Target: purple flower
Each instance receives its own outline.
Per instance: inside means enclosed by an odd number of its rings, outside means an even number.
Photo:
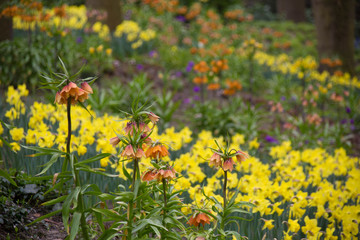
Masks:
[[[286,99],[285,95],[284,97],[283,95],[281,98],[281,101],[285,101]]]
[[[347,113],[351,113],[351,111],[350,107],[346,107],[346,111]]]
[[[350,119],[350,123],[353,124],[354,124],[354,119]]]
[[[82,37],[77,37],[76,42],[77,43],[79,44],[83,42],[83,41]]]
[[[136,66],[137,70],[141,71],[142,69],[143,71],[144,67],[142,64],[137,64]]]
[[[125,13],[124,18],[124,20],[130,20],[132,15],[132,11],[130,10],[129,10]]]
[[[189,61],[186,67],[186,71],[188,72],[192,71],[192,70],[194,66],[195,65],[193,61]]]
[[[185,16],[179,15],[175,17],[176,20],[181,22],[185,22],[186,20],[186,18],[184,17]]]
[[[196,95],[195,97],[194,95],[194,99],[193,97],[194,101],[200,101],[200,97]]]
[[[200,92],[200,87],[199,86],[195,86],[193,89],[193,91],[197,93],[198,92]]]
[[[342,124],[346,124],[347,123],[347,119],[343,119],[343,121],[342,119],[340,123]]]
[[[181,71],[177,71],[176,73],[175,71],[175,77],[181,78],[180,77],[182,76],[182,72]]]
[[[279,143],[277,139],[276,139],[271,136],[267,135],[265,138],[266,141],[272,143]]]
[[[149,52],[149,56],[152,57],[150,58],[157,57],[158,53],[157,55],[157,51],[153,50]]]
[[[189,104],[191,102],[190,98],[185,98],[183,101],[184,104]]]

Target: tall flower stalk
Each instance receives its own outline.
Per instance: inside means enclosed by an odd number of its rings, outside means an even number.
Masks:
[[[47,80],[43,84],[45,88],[57,90],[55,97],[55,103],[59,105],[66,105],[67,117],[67,122],[68,126],[67,130],[66,147],[66,155],[62,151],[50,149],[34,148],[34,150],[42,152],[33,156],[51,154],[53,155],[51,159],[43,170],[39,175],[43,174],[49,169],[51,165],[55,163],[60,156],[65,155],[62,167],[62,172],[54,175],[53,183],[55,183],[58,177],[60,180],[60,190],[68,179],[64,176],[70,166],[74,187],[69,195],[62,196],[56,201],[46,204],[50,205],[55,202],[65,199],[62,210],[64,227],[70,236],[70,239],[74,239],[78,232],[79,224],[81,227],[83,239],[90,239],[87,226],[85,212],[86,213],[82,190],[83,188],[80,177],[78,163],[77,159],[71,151],[72,120],[71,111],[72,105],[79,104],[83,107],[86,108],[83,103],[93,91],[88,82],[95,80],[95,78],[81,79],[77,79],[77,77],[81,71],[80,71],[74,75],[70,75],[61,59],[59,58],[63,72],[64,73],[53,73],[49,76],[43,76]],[[74,211],[71,224],[71,233],[70,231],[68,223],[70,212],[70,206],[72,202],[74,205]],[[97,156],[93,158],[97,160],[103,158],[106,154],[103,156]],[[82,84],[79,88],[77,84]]]
[[[63,87],[61,91],[57,92],[55,99],[55,103],[62,104],[66,103],[68,129],[66,147],[66,156],[63,168],[63,171],[67,169],[69,163],[72,169],[75,188],[81,188],[82,186],[80,177],[79,172],[76,168],[74,164],[77,164],[77,159],[71,157],[71,142],[72,128],[71,124],[72,120],[71,115],[71,105],[77,103],[78,101],[83,102],[88,98],[88,94],[93,92],[90,86],[85,82],[82,83],[82,88],[80,88],[73,82],[69,80],[70,76],[67,76],[66,81],[67,85]],[[84,213],[84,203],[82,194],[78,194],[78,204],[81,215],[80,219],[81,223],[82,234],[84,239],[90,239],[88,233],[85,214]]]
[[[241,150],[229,149],[229,144],[226,145],[226,147],[221,147],[216,140],[215,142],[218,148],[217,149],[211,148],[213,154],[209,160],[209,164],[217,168],[221,168],[224,174],[222,190],[223,203],[223,207],[220,209],[215,208],[219,216],[218,220],[222,234],[225,232],[225,226],[227,222],[228,222],[230,218],[228,213],[225,216],[225,212],[234,211],[232,210],[242,206],[242,203],[236,205],[234,199],[237,194],[234,195],[230,201],[228,201],[227,196],[228,171],[233,171],[235,163],[234,159],[239,163],[249,158],[249,155]],[[226,235],[221,235],[221,239],[226,239]],[[206,196],[208,200],[216,201],[218,200],[211,199]],[[219,204],[217,201],[215,204]]]

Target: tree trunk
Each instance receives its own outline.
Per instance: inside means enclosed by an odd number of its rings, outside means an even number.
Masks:
[[[318,42],[317,45],[319,58],[330,57],[339,57],[343,63],[343,70],[353,75],[355,72],[354,49],[354,44],[355,34],[354,30],[355,26],[355,0],[348,0],[344,1],[340,0],[313,0],[313,10]]]
[[[110,30],[110,31],[114,31],[117,25],[121,23],[123,19],[121,3],[121,0],[86,0],[86,6],[89,10],[93,9],[106,11],[107,13],[107,17],[105,21],[105,23],[109,26]]]
[[[11,18],[0,16],[0,41],[8,40],[12,40],[13,36],[12,18]],[[2,5],[8,0],[0,0],[0,6],[4,6]]]
[[[303,22],[306,20],[305,13],[305,0],[277,0],[277,13],[280,15],[284,16],[286,20],[289,20],[297,23],[298,22]]]

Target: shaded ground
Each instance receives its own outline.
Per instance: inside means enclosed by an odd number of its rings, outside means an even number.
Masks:
[[[55,216],[48,219],[42,221],[33,225],[28,226],[28,230],[22,229],[16,233],[14,232],[10,233],[0,228],[0,240],[8,240],[6,239],[15,240],[22,240],[26,239],[41,240],[61,240],[65,239],[67,235],[64,229],[62,221],[61,216]],[[31,212],[27,217],[28,222],[31,222],[45,214],[48,212],[44,212],[42,208],[39,208],[33,208]]]

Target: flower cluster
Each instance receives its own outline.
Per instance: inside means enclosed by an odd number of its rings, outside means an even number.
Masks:
[[[83,102],[88,98],[88,94],[92,94],[93,92],[92,88],[90,86],[87,82],[83,82],[80,89],[74,82],[70,82],[68,85],[64,86],[62,90],[57,92],[55,98],[55,103],[60,104],[67,104],[69,98],[71,102],[71,104],[75,105],[79,100],[79,102]]]
[[[291,57],[285,54],[283,54],[276,56],[271,55],[264,52],[259,52],[258,50],[254,57],[257,62],[262,65],[268,66],[271,71],[278,72],[285,74],[290,74],[296,76],[300,78],[304,78],[306,72],[306,80],[310,81],[311,80],[316,82],[325,83],[328,81],[334,84],[346,86],[352,86],[360,89],[360,82],[356,76],[352,77],[347,73],[339,75],[330,75],[330,73],[326,71],[320,72],[316,70],[318,66],[314,58],[310,56],[303,58],[296,59],[295,61],[291,59]]]
[[[256,204],[254,211],[257,217],[249,226],[250,229],[262,229],[273,232],[277,229],[284,229],[282,233],[285,239],[295,238],[295,235],[303,235],[309,239],[323,236],[329,238],[337,238],[341,236],[346,239],[358,238],[359,207],[358,200],[360,173],[358,166],[359,158],[348,156],[343,149],[335,149],[332,154],[320,148],[298,150],[292,149],[291,142],[287,141],[271,148],[269,158],[262,161],[256,157],[252,156],[240,164],[235,165],[234,161],[242,161],[246,154],[233,150],[231,160],[227,158],[216,144],[212,141],[213,137],[210,132],[202,131],[198,135],[191,148],[187,151],[182,152],[174,161],[173,167],[166,165],[157,172],[149,171],[152,166],[151,159],[163,158],[164,162],[168,161],[167,152],[162,144],[152,144],[152,149],[148,151],[149,145],[144,146],[140,168],[143,173],[143,179],[166,180],[174,178],[175,172],[182,175],[174,184],[177,190],[187,189],[190,197],[194,204],[204,202],[202,191],[220,201],[222,197],[218,194],[221,189],[220,180],[225,169],[228,173],[228,181],[229,189],[239,188],[241,194],[237,195],[236,201],[249,201]],[[119,154],[107,139],[113,138],[114,131],[131,133],[131,129],[142,132],[152,129],[151,139],[159,139],[168,143],[172,150],[178,150],[187,143],[192,141],[190,129],[184,129],[176,133],[174,129],[168,129],[161,135],[150,124],[156,123],[158,119],[155,114],[147,113],[148,128],[144,125],[127,124],[116,117],[105,115],[92,119],[86,111],[80,107],[74,106],[73,110],[77,117],[73,121],[72,150],[81,155],[89,151],[112,153],[119,158],[136,155],[138,148],[127,149],[121,148]],[[16,127],[7,132],[2,124],[0,130],[1,136],[12,141],[15,149],[15,145],[23,142],[27,144],[45,147],[52,147],[56,143],[58,149],[64,150],[67,129],[67,125],[63,123],[66,116],[63,104],[56,108],[50,104],[44,104],[36,102],[30,107],[28,125],[26,128]],[[254,139],[246,146],[244,135],[236,134],[231,140],[229,149],[247,149],[255,149],[260,146],[258,140]],[[125,178],[118,163],[112,163],[107,157],[98,164],[103,167],[110,166],[120,173],[119,178]],[[193,215],[189,224],[200,226],[208,223],[208,218],[198,214]],[[213,176],[209,176],[209,170],[205,166],[211,158],[212,164],[220,169]],[[10,93],[27,95],[26,87],[17,89],[9,88]],[[220,146],[225,144],[223,138],[216,138]],[[13,94],[7,94],[11,103]],[[20,112],[21,118],[25,116]],[[268,160],[271,164],[264,162]],[[214,153],[211,148],[215,149]]]
[[[141,30],[140,26],[135,22],[130,20],[126,20],[116,27],[114,34],[115,37],[119,37],[120,38],[124,36],[127,42],[131,43],[131,48],[136,49],[142,46],[144,42],[148,42],[154,39],[156,35],[155,31],[151,29]]]

